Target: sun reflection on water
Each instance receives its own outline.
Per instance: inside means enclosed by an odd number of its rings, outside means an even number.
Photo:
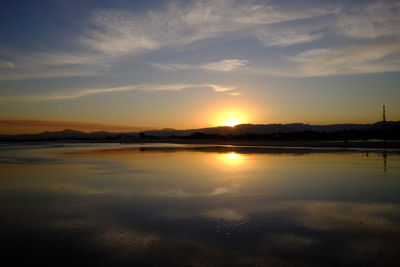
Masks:
[[[241,158],[242,157],[238,154],[234,152],[231,152],[224,154],[226,160],[227,158],[228,162],[233,163],[238,163],[238,162]]]
[[[234,168],[242,166],[245,164],[245,159],[243,155],[237,153],[232,151],[227,153],[218,154],[218,158],[220,162],[223,167]]]

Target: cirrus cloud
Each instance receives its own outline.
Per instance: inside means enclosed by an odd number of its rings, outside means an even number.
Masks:
[[[0,96],[0,101],[36,101],[59,100],[64,100],[73,99],[86,96],[100,94],[107,94],[128,91],[144,91],[148,92],[167,91],[181,91],[185,89],[196,88],[203,88],[210,89],[217,93],[230,91],[235,89],[235,87],[226,87],[226,86],[209,83],[205,83],[203,84],[143,84],[120,86],[116,87],[102,88],[91,88],[69,91],[71,92],[56,92],[44,94],[40,94],[17,96]]]
[[[278,8],[270,4],[261,4],[256,1],[240,1],[224,0],[218,1],[209,0],[205,1],[191,1],[184,4],[180,2],[174,2],[167,4],[165,8],[141,13],[136,13],[125,10],[110,9],[97,10],[93,12],[90,21],[93,27],[87,29],[86,33],[80,38],[81,42],[91,49],[113,56],[129,55],[136,55],[166,47],[182,47],[198,41],[229,35],[242,36],[255,36],[254,30],[264,25],[316,17],[330,14],[332,10],[328,8],[312,7],[300,10],[289,6],[284,9]]]
[[[175,63],[148,63],[152,66],[167,71],[186,70],[192,69],[197,70],[205,70],[210,71],[227,72],[236,70],[247,65],[249,61],[241,59],[227,59],[218,61],[211,62],[195,65]]]

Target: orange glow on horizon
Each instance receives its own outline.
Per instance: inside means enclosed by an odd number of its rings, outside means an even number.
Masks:
[[[228,120],[224,122],[224,126],[228,126],[233,127],[239,124],[240,124],[242,123],[238,120],[233,118],[232,119],[228,119]]]
[[[137,132],[153,128],[148,127],[140,127],[132,126],[121,124],[122,125],[104,123],[100,122],[90,121],[79,121],[57,120],[26,119],[0,118],[0,134],[12,135],[15,134],[35,134],[40,133],[46,131],[62,131],[65,129],[69,129],[86,132],[100,131],[117,132]]]
[[[241,124],[248,123],[249,119],[247,114],[245,112],[234,110],[236,111],[225,111],[218,113],[218,115],[214,117],[215,119],[213,123],[216,126],[228,126],[233,127],[239,124]]]

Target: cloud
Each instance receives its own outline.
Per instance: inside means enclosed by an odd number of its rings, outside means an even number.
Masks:
[[[233,92],[229,94],[232,96],[239,96],[242,94],[239,92]]]
[[[73,39],[78,40],[70,51],[65,51],[50,49],[35,52],[13,51],[0,51],[0,56],[4,56],[10,60],[0,59],[0,68],[6,70],[0,74],[0,80],[42,79],[46,78],[91,76],[103,73],[129,56],[134,56],[165,48],[181,49],[200,41],[224,37],[232,39],[257,36],[256,30],[262,26],[325,15],[331,12],[328,8],[309,8],[301,10],[289,5],[284,8],[279,8],[269,4],[262,4],[254,0],[248,1],[222,0],[218,1],[210,0],[200,1],[171,1],[158,9],[140,12],[117,9],[99,9],[92,12],[84,31]],[[213,71],[232,71],[246,65],[248,61],[235,59],[228,59],[199,65],[171,64],[153,63],[153,65],[166,70],[191,69],[199,69]]]
[[[182,64],[170,63],[159,63],[151,62],[147,64],[165,71],[170,71],[183,70],[192,69],[196,67],[193,65]]]
[[[104,60],[104,56],[101,56],[97,54],[83,53],[70,53],[59,51],[52,51],[50,52],[41,52],[29,54],[24,56],[24,64],[35,65],[35,66],[40,65],[48,65],[52,66],[57,65],[57,66],[68,65],[103,65]]]
[[[230,91],[235,89],[235,87],[227,87],[214,84],[209,84],[208,86],[212,88],[215,92],[223,92]]]
[[[245,72],[261,75],[267,75],[285,77],[311,77],[373,73],[392,72],[400,71],[400,41],[395,42],[382,42],[343,46],[339,46],[327,48],[321,48],[308,50],[289,56],[283,56],[285,65],[280,67],[272,66],[260,66],[249,68]]]
[[[282,56],[281,67],[273,66],[260,66],[246,71],[266,75],[292,77],[307,77],[372,73],[391,72],[400,71],[400,1],[377,1],[375,2],[344,6],[333,11],[331,16],[312,24],[292,25],[294,24],[272,25],[258,30],[258,39],[266,46],[276,46],[283,47],[311,42],[321,39],[333,41],[346,38],[347,46],[335,45],[330,46],[322,43],[318,48],[305,50],[291,56]]]
[[[83,68],[69,69],[45,69],[37,68],[39,69],[20,70],[13,72],[4,72],[0,74],[0,80],[22,80],[41,79],[45,78],[46,79],[50,78],[71,77],[76,77],[91,76],[98,75],[99,71],[98,69]]]
[[[275,33],[273,32],[269,32],[266,30],[259,31],[257,36],[259,40],[263,45],[268,46],[280,46],[285,47],[300,44],[307,43],[318,40],[322,37],[322,34],[299,33],[292,30],[280,31]]]
[[[131,86],[112,87],[108,88],[101,88],[97,89],[97,88],[78,90],[80,91],[76,91],[69,93],[57,93],[49,95],[45,95],[36,97],[36,100],[53,100],[70,99],[77,98],[89,95],[98,94],[127,91],[137,90],[138,88],[139,87],[133,85]]]
[[[229,60],[223,60],[215,62],[212,62],[200,65],[199,68],[202,69],[214,71],[220,71],[224,72],[231,71],[235,70],[248,64],[248,60],[231,59],[227,59]]]
[[[0,80],[13,80],[36,79],[62,77],[76,77],[97,75],[99,73],[109,68],[110,66],[105,56],[97,53],[89,53],[77,52],[73,53],[54,50],[48,50],[45,52],[32,52],[28,53],[11,50],[1,50],[0,55],[7,55],[8,58],[12,58],[12,62],[0,60],[0,68],[4,68],[0,74]]]
[[[185,70],[193,69],[196,70],[203,70],[223,72],[227,72],[236,70],[239,68],[246,66],[249,62],[247,60],[235,59],[227,59],[223,60],[196,65],[167,63],[148,63],[151,65],[157,68],[168,71]]]
[[[38,100],[48,100],[71,99],[89,95],[98,94],[110,93],[114,92],[131,91],[139,90],[146,91],[180,91],[184,89],[193,88],[212,88],[215,92],[219,92],[228,91],[234,89],[230,87],[225,87],[213,84],[174,84],[162,85],[146,84],[141,85],[132,85],[126,86],[105,88],[93,89],[87,89],[70,93],[71,94],[56,94],[45,96],[39,97]]]
[[[89,29],[81,39],[82,43],[95,50],[110,56],[136,55],[168,47],[181,48],[199,41],[223,37],[235,38],[256,37],[263,46],[270,47],[274,46],[285,47],[313,42],[320,39],[335,38],[340,35],[353,39],[387,37],[398,38],[400,30],[399,2],[381,1],[375,3],[341,6],[324,6],[320,8],[300,9],[290,5],[280,7],[267,3],[261,4],[255,1],[190,1],[185,4],[176,2],[167,4],[164,9],[155,10],[140,14],[121,10],[98,10],[92,13],[91,22],[94,27]],[[284,58],[285,67],[281,69],[272,66],[256,71],[268,75],[305,77],[395,71],[399,69],[397,60],[386,56],[397,54],[390,46],[379,39],[379,42],[362,44],[355,42],[346,47],[335,46],[303,51],[295,55]],[[247,65],[249,61],[240,59],[226,59],[218,61],[199,64],[165,63],[148,63],[154,67],[168,71],[185,70],[201,70],[227,72],[237,70]],[[301,23],[292,23],[301,19]],[[386,52],[385,47],[389,48]]]
[[[183,47],[197,41],[230,35],[243,36],[254,36],[254,30],[263,25],[292,21],[325,15],[331,12],[328,8],[312,8],[302,9],[286,7],[285,9],[280,9],[270,5],[262,5],[255,1],[230,1],[226,0],[216,1],[210,0],[206,1],[192,1],[185,3],[176,2],[170,3],[163,8],[139,14],[125,10],[110,10],[104,9],[93,12],[90,21],[93,27],[88,28],[84,35],[79,40],[88,47],[102,53],[114,56],[127,55],[136,55],[166,47]]]
[[[400,52],[400,42],[390,42],[386,43],[382,43],[361,45],[346,46],[330,48],[308,50],[289,58],[290,61],[300,63],[299,72],[300,75],[309,76],[318,76],[333,75],[348,74],[371,73],[395,71],[400,71],[400,59],[398,56]]]
[[[5,60],[1,60],[0,58],[0,68],[15,68],[15,64],[11,62]]]
[[[194,88],[207,88],[211,89],[216,92],[224,92],[233,90],[236,87],[226,87],[221,85],[211,84],[145,84],[141,84],[137,85],[129,85],[116,87],[102,88],[91,88],[87,89],[75,90],[71,92],[63,93],[65,92],[58,92],[47,94],[42,94],[19,96],[6,96],[0,97],[0,101],[37,101],[56,100],[60,100],[73,99],[85,96],[99,94],[107,94],[116,92],[133,91],[146,91],[150,92],[161,91],[180,91],[185,89]]]
[[[400,1],[375,1],[366,5],[356,7],[348,10],[344,10],[340,14],[339,12],[337,22],[334,26],[334,29],[340,34],[350,38],[373,39],[380,37],[399,37],[400,31]]]
[[[279,64],[250,69],[248,61],[234,57],[213,62],[187,64],[177,63],[147,63],[155,67],[166,71],[189,70],[200,70],[222,72],[230,72],[240,70],[244,73],[254,72],[265,75],[302,77],[398,71],[398,53],[389,48],[388,52],[382,51],[391,42],[397,45],[400,35],[400,1],[377,1],[360,3],[324,4],[312,7],[302,8],[295,2],[282,4],[252,0],[247,1],[231,0],[195,0],[191,1],[166,1],[158,8],[139,12],[119,9],[95,9],[90,15],[83,31],[75,37],[74,50],[66,51],[50,50],[28,53],[0,51],[0,80],[11,80],[90,76],[102,74],[112,70],[112,66],[127,60],[131,56],[136,56],[155,51],[181,50],[210,44],[215,40],[225,40],[232,41],[243,38],[251,38],[256,40],[267,49],[273,46],[282,48],[315,42],[312,50],[297,51],[295,55],[286,56],[278,55],[281,60]],[[386,53],[378,59],[367,59],[368,54],[374,55]],[[99,92],[87,90],[79,93],[76,97]],[[67,98],[67,94],[63,96],[58,95],[52,98]],[[345,40],[347,46],[340,46],[341,40]]]

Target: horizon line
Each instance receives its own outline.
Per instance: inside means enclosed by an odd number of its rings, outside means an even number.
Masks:
[[[272,122],[274,123],[242,123],[234,126],[220,125],[190,128],[156,127],[149,127],[133,126],[117,125],[87,121],[67,121],[45,120],[23,119],[0,119],[0,125],[2,129],[6,129],[7,125],[18,128],[19,127],[23,127],[27,130],[14,131],[10,130],[4,132],[0,130],[0,135],[22,135],[29,134],[33,135],[48,132],[62,132],[68,130],[73,131],[77,131],[88,134],[98,132],[105,132],[114,134],[135,133],[157,131],[184,131],[197,130],[211,128],[231,128],[233,129],[238,126],[245,125],[289,125],[300,124],[314,126],[348,125],[370,125],[382,122],[382,120],[372,122],[356,123],[352,122],[340,123],[329,123],[325,124],[300,122],[282,123]],[[393,120],[385,122],[399,122],[399,120]],[[45,129],[39,130],[40,129],[35,130],[32,128],[41,128]]]

